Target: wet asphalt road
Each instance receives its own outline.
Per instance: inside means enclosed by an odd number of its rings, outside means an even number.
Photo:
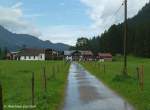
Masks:
[[[79,65],[75,63],[72,63],[68,79],[68,86],[66,92],[66,96],[64,105],[63,110],[134,110],[132,106],[130,105],[124,100],[107,87],[100,81],[95,77],[89,73]]]

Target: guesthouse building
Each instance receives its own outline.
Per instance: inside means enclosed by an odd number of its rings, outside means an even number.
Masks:
[[[37,49],[25,48],[27,49],[23,49],[18,55],[19,58],[17,59],[22,60],[27,60],[28,61],[29,60],[33,60],[31,61],[35,60],[39,60],[43,61],[46,60],[45,50],[43,49]]]
[[[98,53],[97,59],[103,62],[104,61],[112,61],[112,54],[110,53]]]
[[[63,58],[63,56],[60,56],[58,51],[56,51],[52,49],[41,49],[37,48],[39,49],[33,48],[28,48],[24,49],[18,53],[17,58],[18,56],[17,60],[24,60],[28,61],[31,60],[32,61],[37,60],[41,61],[50,60],[62,60]]]

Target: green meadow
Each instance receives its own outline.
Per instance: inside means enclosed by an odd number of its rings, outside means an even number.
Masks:
[[[0,61],[0,81],[2,85],[3,89],[3,98],[5,107],[4,110],[10,110],[10,108],[8,108],[8,105],[23,105],[25,106],[32,105],[32,74],[34,71],[35,77],[35,110],[58,110],[63,100],[65,91],[65,88],[67,81],[68,72],[70,64],[62,61],[13,61]],[[45,93],[44,85],[43,70],[44,72],[43,67],[45,67],[46,78],[47,84],[47,90]],[[15,110],[19,110],[16,108],[12,109]],[[26,109],[30,110],[31,108]]]
[[[89,71],[99,79],[103,81],[106,85],[115,91],[121,96],[127,100],[138,110],[150,110],[150,59],[139,58],[133,57],[129,56],[131,57],[128,57],[128,72],[129,76],[126,78],[125,79],[122,75],[121,77],[123,66],[123,59],[122,57],[118,58],[116,57],[113,62],[103,62],[105,63],[97,62],[81,62],[82,65]],[[137,71],[136,67],[143,65],[144,67],[144,90],[142,91],[139,86],[139,81],[137,77]]]

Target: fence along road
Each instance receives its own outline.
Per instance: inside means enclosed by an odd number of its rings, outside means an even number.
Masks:
[[[68,86],[66,92],[66,96],[64,104],[63,110],[134,110],[134,109],[131,105],[108,88],[100,81],[95,77],[88,72],[82,67],[78,64],[74,63],[72,63],[70,69],[70,71],[68,79]]]

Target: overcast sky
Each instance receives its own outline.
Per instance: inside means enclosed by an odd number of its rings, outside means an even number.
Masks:
[[[60,42],[68,44],[74,45],[78,37],[87,37],[89,38],[93,36],[100,35],[104,30],[109,28],[112,24],[116,24],[123,21],[123,6],[119,11],[119,12],[115,14],[115,13],[121,5],[123,2],[123,0],[0,0],[0,25],[4,26],[6,28],[15,33],[21,33],[33,35],[38,37],[44,40],[49,40],[55,43]],[[138,13],[138,11],[150,0],[128,0],[128,17],[131,17]]]

